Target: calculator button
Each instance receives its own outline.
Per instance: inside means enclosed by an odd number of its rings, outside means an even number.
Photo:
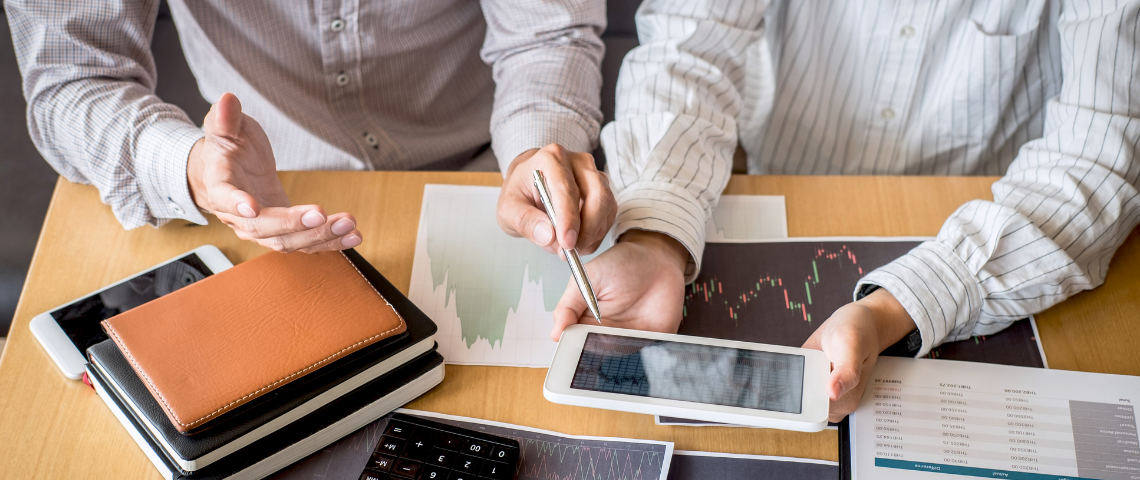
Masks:
[[[408,439],[415,426],[396,420],[390,420],[383,435],[405,439]]]
[[[457,471],[453,471],[450,476],[448,480],[477,480],[476,475]]]
[[[388,472],[395,462],[395,458],[390,457],[379,453],[373,453],[366,468],[384,472]]]
[[[385,436],[382,437],[375,450],[375,451],[393,455],[399,455],[406,441],[404,440]]]
[[[483,463],[483,459],[467,455],[460,455],[458,459],[452,467],[454,469],[458,471],[466,472],[471,474],[475,474],[479,473]]]
[[[480,473],[481,476],[489,479],[498,480],[511,480],[515,470],[511,465],[494,461],[486,461]]]
[[[359,478],[359,480],[386,480],[389,478],[387,474],[381,473],[365,470]]]
[[[423,466],[421,463],[405,459],[399,459],[391,471],[392,475],[407,477],[407,478],[416,479]]]
[[[449,470],[435,465],[424,465],[422,472],[420,476],[420,480],[448,480]]]
[[[517,450],[513,448],[507,448],[497,445],[492,445],[491,449],[490,458],[496,461],[501,461],[510,464],[516,464]]]
[[[437,447],[444,448],[450,450],[459,450],[464,445],[464,441],[462,438],[455,435],[443,432],[437,432],[435,443]]]
[[[441,448],[433,448],[428,459],[429,463],[441,466],[445,468],[451,468],[457,456],[455,452],[439,449]]]
[[[430,429],[422,428],[417,428],[405,447],[400,457],[412,459],[418,461],[427,461],[430,453],[435,442],[435,438]]]
[[[470,439],[466,439],[465,445],[461,451],[463,453],[480,457],[487,457],[490,452],[490,444],[481,441]]]

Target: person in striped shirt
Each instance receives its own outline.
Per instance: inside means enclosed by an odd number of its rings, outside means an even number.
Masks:
[[[1140,221],[1140,0],[819,0],[645,0],[636,16],[640,45],[624,58],[618,80],[616,119],[600,133],[618,206],[616,233],[622,238],[642,238],[640,245],[619,244],[587,264],[604,315],[612,325],[675,332],[680,322],[684,284],[694,279],[700,267],[706,223],[732,171],[734,150],[742,147],[750,174],[911,175],[1002,175],[992,188],[993,201],[970,201],[951,214],[936,237],[860,280],[855,301],[837,310],[804,345],[824,351],[834,366],[829,382],[833,422],[855,409],[880,351],[909,335],[919,356],[942,343],[997,332],[1013,322],[1103,283],[1112,254]],[[553,339],[570,323],[592,321],[572,285],[556,308]]]

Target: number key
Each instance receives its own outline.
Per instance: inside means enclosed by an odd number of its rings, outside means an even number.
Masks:
[[[462,451],[464,453],[480,457],[486,457],[490,452],[490,444],[478,440],[468,439]]]
[[[452,468],[458,471],[469,473],[473,475],[479,473],[483,463],[483,460],[479,458],[467,455],[460,455],[458,459],[455,463]]]
[[[430,465],[425,465],[420,476],[420,480],[447,480],[449,471],[446,469],[438,466]]]
[[[504,462],[508,464],[516,464],[517,450],[513,448],[507,448],[497,445],[493,445],[491,450],[490,457],[492,460]]]
[[[405,442],[404,440],[386,436],[381,438],[381,439],[375,451],[395,455],[399,455],[404,446]]]
[[[486,461],[480,473],[480,476],[495,480],[510,480],[513,476],[515,469],[513,466],[495,461]]]
[[[441,466],[445,468],[451,468],[456,456],[456,453],[438,448],[434,448],[431,453],[428,459],[429,463]]]

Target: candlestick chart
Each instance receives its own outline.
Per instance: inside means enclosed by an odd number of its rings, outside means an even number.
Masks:
[[[838,308],[852,301],[854,289],[859,279],[917,246],[919,241],[814,241],[791,239],[760,243],[708,244],[704,252],[700,275],[686,290],[682,324],[678,332],[682,334],[799,347]],[[931,352],[931,358],[939,358],[1025,366],[1044,366],[1031,328],[1027,321],[1021,321],[997,334],[946,344]]]

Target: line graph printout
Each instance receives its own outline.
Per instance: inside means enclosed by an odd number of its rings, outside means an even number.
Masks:
[[[547,367],[557,344],[548,339],[553,323],[552,312],[570,279],[570,272],[565,262],[522,239],[510,237],[500,230],[494,215],[500,189],[494,187],[425,185],[409,297],[415,304],[437,323],[439,351],[448,363]],[[738,241],[763,239],[751,235],[786,235],[786,220],[782,197],[724,196],[713,217],[722,219],[720,225],[710,221],[708,228],[722,238]],[[738,228],[726,222],[730,219],[745,226]],[[608,239],[598,253],[613,245]],[[596,254],[582,258],[589,262]]]
[[[666,480],[673,454],[673,442],[604,437],[575,436],[526,427],[482,420],[421,411],[400,409],[396,412],[423,417],[438,422],[519,440],[521,449],[520,462],[514,480]]]

